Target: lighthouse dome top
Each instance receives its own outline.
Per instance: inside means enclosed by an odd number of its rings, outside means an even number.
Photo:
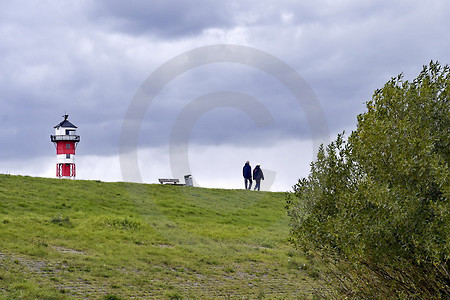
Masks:
[[[70,128],[77,128],[77,126],[76,126],[69,121],[68,120],[68,114],[64,115],[64,120],[55,126],[53,127],[57,129],[61,127]]]

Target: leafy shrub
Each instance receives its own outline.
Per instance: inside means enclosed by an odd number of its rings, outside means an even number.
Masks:
[[[108,300],[121,300],[122,298],[116,295],[109,294],[103,297],[105,298],[103,299]]]
[[[142,226],[141,222],[137,220],[134,220],[130,218],[114,217],[104,217],[101,222],[106,226],[109,227],[126,230],[137,230],[141,228]]]
[[[167,298],[172,300],[183,299],[182,295],[177,292],[167,292],[165,295]]]
[[[346,141],[343,134],[338,135],[337,139],[326,147],[320,147],[316,161],[311,164],[311,171],[309,177],[300,179],[287,199],[287,207],[291,220],[291,240],[297,246],[326,262],[329,268],[328,278],[339,292],[351,297],[375,298],[444,298],[450,296],[449,257],[450,253],[449,234],[449,174],[450,144],[449,140],[450,118],[449,110],[450,82],[449,66],[441,67],[438,63],[430,62],[413,82],[403,81],[402,75],[392,79],[367,102],[367,112],[358,116],[358,126]]]
[[[51,223],[56,224],[60,226],[69,227],[73,227],[73,226],[72,222],[71,222],[69,217],[57,216],[52,218]]]

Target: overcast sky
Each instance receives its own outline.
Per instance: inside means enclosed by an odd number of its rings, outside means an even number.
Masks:
[[[259,163],[268,176],[261,188],[277,191],[289,191],[299,178],[307,175],[318,142],[335,138],[337,133],[355,129],[357,115],[365,111],[364,103],[393,76],[403,73],[406,79],[413,79],[430,60],[437,60],[444,64],[450,63],[450,5],[447,0],[371,1],[358,0],[322,1],[170,1],[154,0],[42,1],[0,1],[0,173],[55,177],[56,152],[49,137],[66,112],[81,138],[77,151],[77,178],[109,181],[140,180],[126,175],[133,168],[146,183],[157,182],[157,178],[180,177],[190,171],[199,187],[239,188],[243,187],[242,166],[247,159],[254,166]],[[138,165],[119,159],[119,154],[126,155],[137,152]],[[137,135],[137,143],[128,145],[126,137]],[[305,93],[301,97],[293,94],[293,88]],[[231,52],[232,61],[220,57]],[[135,125],[127,132],[127,121]],[[139,97],[142,105],[135,106]]]

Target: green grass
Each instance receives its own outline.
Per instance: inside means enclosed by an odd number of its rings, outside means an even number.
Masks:
[[[312,298],[318,285],[313,270],[306,259],[294,251],[287,241],[289,232],[288,219],[284,210],[285,195],[281,193],[257,192],[242,190],[226,190],[171,186],[124,183],[106,183],[95,181],[63,180],[0,175],[0,299],[58,299],[87,298],[102,299],[155,298],[178,299],[233,298],[242,299],[272,298],[293,299]]]

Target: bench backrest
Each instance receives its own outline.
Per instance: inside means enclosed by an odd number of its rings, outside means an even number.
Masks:
[[[171,183],[178,183],[179,181],[179,179],[158,179],[161,184],[166,182]]]

